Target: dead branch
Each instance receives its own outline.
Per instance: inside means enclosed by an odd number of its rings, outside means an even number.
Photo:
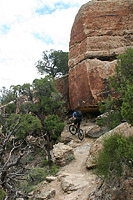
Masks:
[[[10,152],[7,160],[3,166],[0,170],[0,181],[2,186],[5,191],[8,191],[9,194],[10,192],[18,195],[18,191],[16,190],[14,186],[15,182],[17,182],[19,180],[23,180],[22,177],[23,175],[24,177],[23,170],[17,170],[18,166],[20,162],[20,161],[25,154],[28,147],[29,149],[29,146],[28,145],[23,148],[22,149],[21,147],[23,143],[23,141],[20,145],[16,146],[14,144],[14,146],[11,150]],[[10,164],[9,162],[12,156],[13,151],[19,148],[21,148],[21,151],[20,150],[19,155],[15,161],[12,161]]]
[[[1,157],[4,153],[6,145],[12,135],[13,135],[17,128],[20,122],[21,118],[20,117],[18,121],[12,130],[11,132],[10,130],[10,132],[7,136],[5,140],[3,141],[2,148],[0,150],[0,155]]]
[[[20,122],[21,119],[19,118],[18,122],[16,123],[13,129],[9,134],[5,140],[4,139],[3,146],[7,145],[6,144],[9,140],[11,136],[15,131]]]

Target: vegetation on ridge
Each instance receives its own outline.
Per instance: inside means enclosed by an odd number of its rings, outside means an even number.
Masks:
[[[97,121],[98,125],[103,126],[107,125],[106,126],[110,129],[111,129],[115,127],[123,121],[127,121],[129,124],[133,125],[133,48],[129,48],[131,49],[127,49],[126,53],[118,56],[117,64],[115,70],[115,75],[111,77],[108,79],[111,90],[111,94],[109,95],[107,99],[105,99],[104,103],[99,103],[99,108],[102,113],[106,113],[101,119]]]
[[[117,176],[121,176],[126,167],[127,168],[130,170],[132,170],[133,162],[133,136],[127,137],[125,137],[119,134],[115,133],[115,134],[111,136],[104,139],[103,146],[103,150],[99,152],[98,158],[96,160],[96,174],[100,176],[105,179],[109,179],[112,177]]]

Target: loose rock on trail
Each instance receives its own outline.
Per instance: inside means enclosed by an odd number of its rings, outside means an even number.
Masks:
[[[68,164],[63,167],[61,167],[58,173],[55,178],[51,177],[51,181],[47,182],[46,182],[37,188],[33,195],[34,197],[33,199],[45,199],[64,200],[87,200],[88,198],[89,193],[90,193],[96,189],[97,183],[97,177],[93,172],[92,170],[88,170],[86,167],[86,161],[88,156],[91,143],[93,143],[93,139],[89,138],[84,138],[83,142],[79,140],[77,135],[73,136],[68,132],[68,127],[66,127],[66,128],[62,134],[62,138],[69,137],[71,138],[71,140],[67,145],[73,148],[74,154],[74,159]],[[85,127],[80,127],[83,128]]]

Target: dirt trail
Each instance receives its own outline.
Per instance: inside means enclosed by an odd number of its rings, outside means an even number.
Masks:
[[[96,186],[96,180],[95,182],[96,177],[92,172],[92,171],[87,170],[86,167],[85,163],[89,152],[90,146],[90,145],[93,141],[92,139],[86,138],[82,141],[78,141],[77,145],[79,145],[75,148],[74,149],[74,153],[75,159],[72,161],[67,165],[61,168],[61,169],[58,174],[58,178],[54,181],[48,184],[48,188],[51,188],[55,190],[57,192],[56,193],[53,199],[56,200],[87,200],[88,194],[94,190]],[[77,140],[77,136],[73,136],[74,140],[75,144]],[[65,177],[64,184],[62,180],[64,176]],[[65,192],[63,191],[64,189],[65,191]]]

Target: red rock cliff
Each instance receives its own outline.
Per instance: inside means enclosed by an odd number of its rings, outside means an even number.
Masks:
[[[107,78],[114,73],[114,70],[117,60],[116,61],[118,55],[125,52],[128,47],[133,47],[133,35],[132,37],[133,29],[133,0],[92,0],[87,3],[81,7],[75,19],[71,32],[69,47],[69,98],[71,109],[79,108],[82,110],[86,110],[88,111],[97,109],[98,102],[103,100],[108,94],[108,89]]]

